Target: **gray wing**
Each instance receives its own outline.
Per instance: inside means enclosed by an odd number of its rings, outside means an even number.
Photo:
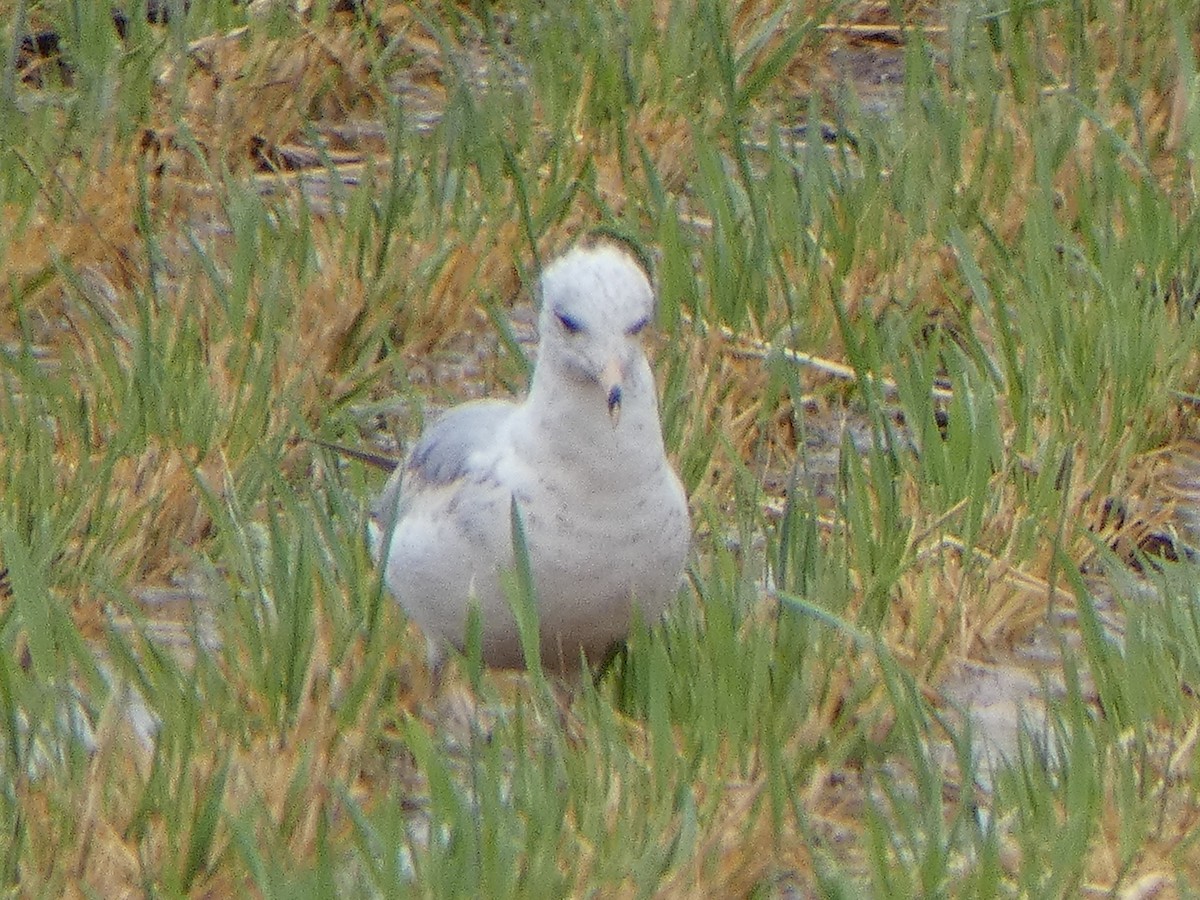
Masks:
[[[393,472],[380,495],[372,505],[371,512],[376,521],[384,524],[402,518],[413,497],[424,489],[448,485],[469,474],[471,455],[493,443],[503,422],[515,410],[515,403],[498,400],[482,400],[462,404],[447,411],[425,431],[412,450],[404,466]]]

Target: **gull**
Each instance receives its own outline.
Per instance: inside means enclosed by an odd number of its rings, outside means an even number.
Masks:
[[[652,625],[678,592],[691,536],[684,488],[665,455],[654,378],[641,342],[655,310],[655,296],[643,268],[620,246],[604,241],[575,247],[547,266],[540,281],[539,348],[528,394],[521,403],[489,398],[455,406],[429,427],[390,478],[372,508],[371,543],[389,591],[426,634],[433,666],[441,664],[447,643],[463,650],[470,609],[477,607],[482,630],[482,661],[496,668],[520,668],[525,664],[518,629],[505,588],[505,573],[515,571],[513,510],[521,523],[537,607],[542,664],[563,675],[577,672],[583,655],[592,666],[627,636],[635,613]]]

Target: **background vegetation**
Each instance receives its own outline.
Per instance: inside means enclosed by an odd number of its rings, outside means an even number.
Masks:
[[[1182,0],[903,3],[656,0],[436,4],[143,0],[118,10],[81,0],[7,0],[0,102],[0,555],[8,571],[0,621],[0,879],[12,895],[917,896],[1169,896],[1198,890],[1200,610],[1192,545],[1198,523],[1196,154],[1200,147],[1195,6]],[[653,258],[661,292],[657,361],[666,436],[689,491],[698,536],[687,583],[666,622],[639,630],[612,672],[568,697],[537,679],[459,665],[442,694],[431,694],[420,641],[381,588],[361,540],[367,500],[382,476],[319,448],[310,437],[401,452],[429,411],[471,395],[520,393],[530,368],[529,290],[540,262],[597,227],[624,237]]]

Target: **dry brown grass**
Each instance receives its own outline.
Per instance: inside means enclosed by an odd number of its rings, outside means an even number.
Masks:
[[[33,215],[10,243],[5,268],[37,322],[39,339],[55,357],[126,355],[129,347],[91,345],[80,317],[99,316],[121,337],[151,279],[139,219],[139,185],[148,185],[150,217],[170,260],[184,260],[186,228],[221,222],[224,172],[296,197],[301,189],[287,171],[308,146],[305,128],[314,123],[328,135],[349,124],[381,120],[386,99],[370,71],[382,30],[410,59],[407,76],[432,106],[444,100],[447,84],[442,48],[402,3],[387,3],[377,29],[344,15],[285,40],[259,40],[244,31],[197,40],[187,60],[163,71],[145,132],[102,170],[68,157],[51,164]],[[358,335],[387,333],[407,360],[419,361],[462,336],[491,328],[474,298],[483,292],[510,305],[520,296],[519,262],[530,254],[517,221],[489,222],[467,234],[451,228],[396,236],[372,294],[331,218],[314,227],[318,267],[285,286],[292,319],[271,385],[292,407],[265,411],[264,434],[281,435],[299,418],[314,425],[363,379],[389,387],[383,360],[366,377],[345,367]],[[1004,659],[1040,622],[1063,586],[1051,582],[1052,545],[1026,555],[1014,543],[1024,510],[999,472],[994,514],[970,554],[943,522],[921,514],[914,485],[899,488],[912,515],[911,567],[898,581],[885,643],[930,685],[950,659]],[[247,447],[230,433],[192,457],[156,441],[115,463],[108,502],[121,510],[111,567],[136,583],[160,583],[186,571],[212,534],[201,487],[221,496]],[[737,336],[694,324],[676,334],[695,384],[685,446],[712,428],[727,436],[734,457],[718,452],[694,496],[696,505],[729,506],[736,464],[748,463],[758,475],[796,464],[795,412],[785,398],[765,408],[769,375],[761,360],[738,352],[744,343],[769,342],[775,322],[755,322]],[[365,762],[378,735],[342,727],[332,712],[335,698],[323,663],[313,667],[294,733],[308,736],[307,787],[301,797],[289,796],[300,749],[255,736],[232,755],[225,799],[232,808],[259,807],[270,822],[295,815],[287,852],[303,859],[314,852],[318,818],[337,806],[322,786],[330,782],[356,783],[366,798],[396,774]],[[979,310],[970,308],[954,254],[930,234],[906,241],[907,224],[890,212],[895,244],[864,248],[854,268],[836,284],[831,269],[813,273],[789,258],[785,277],[839,299],[853,321],[877,317],[881,303],[972,331],[987,345],[995,345]],[[1196,449],[1185,438],[1192,424],[1183,416],[1172,430],[1179,441],[1149,456],[1120,460],[1121,473],[1077,462],[1067,496],[1066,518],[1093,523],[1096,534],[1125,554],[1166,530],[1180,504],[1194,505]],[[701,881],[716,895],[742,895],[767,881],[813,885],[811,853],[793,836],[782,847],[764,805],[765,777],[723,781],[718,813],[700,842],[694,868],[681,869],[663,888],[663,896],[691,896]],[[128,785],[128,793],[81,795],[68,876],[120,897],[177,852],[128,830],[145,769],[116,724],[102,729],[89,785]],[[595,167],[595,186],[539,242],[545,255],[612,213],[626,212],[628,182],[647,178],[639,160],[626,161],[611,136],[587,125],[582,98],[567,168]],[[820,51],[794,60],[760,112],[792,111],[813,88],[828,93],[847,76],[832,51],[897,40],[888,3],[858,3],[824,35]],[[964,171],[998,138],[1013,159],[1010,189],[980,199],[1003,242],[1018,235],[1035,181],[1033,149],[1016,108],[1000,109],[1001,129],[965,137]],[[667,191],[682,193],[695,166],[694,122],[649,103],[629,116],[628,134],[643,145]],[[835,852],[857,832],[866,790],[842,772],[819,771],[801,790],[811,826]],[[1177,85],[1165,79],[1146,101],[1147,133],[1167,133],[1164,147],[1148,148],[1154,174],[1167,180],[1181,112]],[[1171,803],[1168,779],[1163,781],[1164,827],[1137,866],[1150,875],[1170,866],[1171,852],[1195,824],[1196,809]],[[209,346],[207,378],[221,404],[232,407],[242,374],[232,367],[237,335]],[[184,291],[181,282],[196,269],[185,264],[165,277],[159,300],[215,310],[217,302],[203,278]],[[829,726],[848,687],[834,685],[787,750],[796,753]],[[347,171],[386,167],[376,130],[357,143],[341,139]],[[1097,885],[1111,884],[1117,875],[1116,824],[1107,822],[1093,868]],[[37,831],[59,821],[33,789],[29,801],[31,846],[63,846],[62,838]],[[757,0],[736,5],[730,19],[744,43],[777,4]],[[931,4],[908,4],[908,22],[939,47],[945,41]],[[179,790],[206,785],[222,761],[214,754],[199,754]],[[102,619],[94,598],[82,598],[73,611],[86,635],[98,637]],[[1068,211],[1080,171],[1069,163],[1054,176]],[[837,396],[841,381],[813,372],[805,380],[817,396]],[[239,893],[247,885],[221,874],[204,887],[212,895]],[[34,878],[54,886],[58,858],[33,860]],[[1071,535],[1067,555],[1083,562],[1094,552],[1085,535]],[[1093,151],[1095,127],[1084,123],[1077,148],[1081,159]],[[20,321],[0,315],[0,340],[18,340]],[[59,450],[63,467],[78,465],[86,448],[66,445]],[[810,328],[836,336],[827,302]],[[1119,46],[1100,20],[1092,25],[1097,46]],[[1106,112],[1121,130],[1133,113],[1119,106]],[[921,656],[927,646],[949,648],[936,666]],[[839,337],[821,349],[833,360],[844,356]],[[289,460],[298,472],[308,463],[303,449]],[[550,173],[527,172],[535,191]],[[1111,514],[1114,493],[1125,511],[1117,520]],[[0,304],[12,308],[6,285],[0,285]],[[1194,743],[1194,724],[1181,740]]]

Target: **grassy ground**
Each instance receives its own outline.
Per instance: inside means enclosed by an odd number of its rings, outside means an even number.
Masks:
[[[310,5],[200,1],[129,6],[116,30],[107,3],[7,1],[0,103],[0,550],[9,583],[0,606],[0,879],[9,895],[920,896],[1175,896],[1199,891],[1200,596],[1188,542],[1194,536],[1199,268],[1195,184],[1200,118],[1193,5],[1173,0],[1014,3],[618,2]],[[459,666],[443,696],[431,697],[420,640],[381,589],[362,542],[366,503],[380,476],[317,448],[308,437],[401,450],[429,410],[472,394],[520,392],[527,374],[528,289],[538,262],[597,227],[629,239],[653,259],[662,295],[657,360],[666,436],[690,494],[698,537],[687,584],[666,622],[642,629],[606,678],[566,699],[542,681]],[[1026,679],[1035,689],[999,708],[979,699],[980,672]],[[994,709],[1020,734],[1004,745],[988,735]],[[470,690],[479,700],[474,718],[453,709]]]

